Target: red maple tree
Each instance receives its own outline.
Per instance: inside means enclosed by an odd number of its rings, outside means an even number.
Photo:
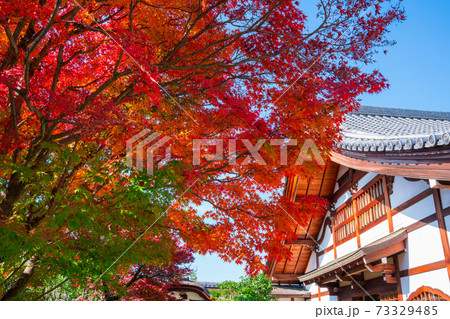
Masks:
[[[114,258],[106,257],[109,250],[114,257],[155,221],[155,232],[166,235],[175,234],[200,253],[216,252],[227,261],[246,262],[249,274],[263,269],[262,260],[269,253],[276,258],[288,253],[280,241],[293,236],[292,218],[302,225],[308,217],[324,212],[326,202],[321,198],[307,197],[291,204],[280,193],[284,177],[290,174],[311,175],[322,168],[314,160],[295,165],[305,139],[312,139],[325,157],[344,113],[358,106],[358,94],[379,92],[387,86],[385,78],[376,71],[365,74],[358,65],[373,62],[377,47],[389,45],[385,37],[389,25],[405,18],[398,1],[368,0],[318,1],[313,17],[307,18],[299,2],[290,0],[208,0],[204,1],[176,0],[131,0],[99,1],[41,0],[22,2],[0,1],[0,160],[0,230],[6,241],[1,248],[0,262],[11,283],[2,298],[10,299],[18,296],[39,265],[52,268],[47,276],[62,272],[65,276],[99,274]],[[130,175],[122,165],[125,154],[125,141],[143,129],[171,136],[172,159],[152,177]],[[215,147],[204,147],[199,165],[192,165],[194,139],[236,141],[236,145],[225,142],[222,162],[204,156]],[[280,145],[265,143],[258,150],[266,165],[260,165],[248,150],[261,139],[283,141],[299,139],[298,145],[292,145],[285,165],[280,164]],[[98,267],[81,271],[71,261],[75,255],[96,259],[89,242],[95,242],[98,253],[105,257]],[[143,249],[137,248],[121,261],[126,265],[135,264]],[[157,163],[165,158],[163,151],[154,154]],[[159,197],[176,199],[173,206]],[[204,204],[207,211],[199,213],[198,206]],[[156,219],[168,209],[167,218]],[[55,253],[59,255],[60,264],[54,262]],[[230,153],[237,161],[230,164]]]

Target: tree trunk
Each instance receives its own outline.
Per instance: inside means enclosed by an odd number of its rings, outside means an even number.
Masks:
[[[30,259],[24,271],[18,279],[12,286],[10,289],[8,289],[1,299],[2,301],[11,300],[18,296],[26,286],[33,273],[36,266],[36,263],[39,257],[35,255],[30,258]]]
[[[4,199],[0,203],[0,220],[6,220],[12,215],[12,211],[14,206],[18,199],[22,196],[24,189],[24,183],[20,181],[20,175],[16,172],[11,175],[6,192]]]

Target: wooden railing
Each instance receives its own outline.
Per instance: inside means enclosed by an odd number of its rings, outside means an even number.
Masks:
[[[386,217],[388,210],[386,203],[385,185],[386,179],[382,176],[378,176],[357,192],[345,203],[338,208],[333,216],[333,222],[336,244],[340,243],[356,236],[356,233],[362,233],[378,221]]]

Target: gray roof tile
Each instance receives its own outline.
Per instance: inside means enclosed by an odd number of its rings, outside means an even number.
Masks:
[[[341,149],[363,152],[385,151],[389,152],[394,151],[409,150],[435,147],[450,144],[450,112],[438,112],[400,109],[364,106],[361,106],[359,110],[346,115],[345,120],[341,126],[342,142],[337,145]]]

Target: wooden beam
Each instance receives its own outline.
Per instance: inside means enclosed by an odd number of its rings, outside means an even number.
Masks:
[[[393,283],[398,284],[400,280],[400,278],[396,277],[395,272],[390,270],[385,270],[384,272],[384,276],[386,283]]]
[[[402,211],[408,208],[426,198],[432,194],[432,190],[428,187],[427,189],[411,198],[395,208],[391,210],[391,215],[393,216]]]
[[[355,225],[355,232],[357,243],[357,247],[360,248],[361,246],[360,235],[359,230],[360,230],[357,213],[357,209],[356,205],[357,203],[355,199],[357,198],[352,198],[351,208],[352,210],[353,218]]]
[[[350,281],[355,280],[359,282],[365,281],[364,280],[364,275],[362,274],[355,274],[351,275],[347,275],[343,277],[342,276],[343,281]]]
[[[370,157],[366,152],[356,153],[345,151],[339,153],[332,151],[330,154],[332,161],[339,164],[347,167],[374,173],[413,178],[426,179],[450,180],[450,162],[448,161],[449,153],[448,151],[438,153],[426,152],[413,152],[409,155],[405,153],[405,157],[400,158],[396,152],[381,154],[377,156],[376,154],[370,154]],[[415,165],[410,165],[412,160]]]
[[[366,263],[371,263],[385,257],[388,257],[405,250],[406,248],[405,241],[403,240],[393,245],[380,250],[365,256],[364,259]]]
[[[291,274],[274,274],[271,278],[272,281],[298,281],[298,277],[301,275]]]
[[[447,264],[446,266],[448,275],[450,281],[450,248],[449,239],[447,233],[446,225],[443,212],[440,191],[439,189],[433,189],[433,197],[436,210],[437,219],[440,233],[441,237],[441,240],[444,252],[445,259]]]
[[[297,239],[285,243],[285,245],[303,245],[315,247],[316,245],[316,241],[312,239]]]
[[[446,268],[447,264],[445,260],[435,262],[420,266],[400,271],[399,274],[400,277],[405,277],[423,273],[427,272],[444,268]]]
[[[383,190],[385,198],[385,206],[387,218],[388,222],[389,232],[392,233],[394,229],[393,224],[391,212],[391,208],[390,195],[388,191],[387,184],[387,178],[385,174],[383,177]]]
[[[371,269],[372,272],[383,272],[387,270],[390,271],[397,271],[397,268],[395,264],[391,264],[381,263],[373,266],[371,265],[367,265],[367,267]]]
[[[328,291],[322,292],[320,291],[320,287],[317,294],[313,294],[311,295],[311,299],[315,298],[319,298],[319,300],[321,296],[326,296],[328,295]]]
[[[396,293],[397,289],[397,284],[387,283],[381,278],[377,278],[370,280],[366,281],[363,291],[360,287],[357,287],[357,285],[353,285],[353,290],[351,286],[341,287],[339,293],[340,300],[345,299],[347,300],[356,297],[367,296],[367,292],[369,295],[373,294]]]
[[[401,280],[398,280],[397,287],[398,300],[401,301],[403,301],[403,297],[402,290]],[[398,255],[394,255],[393,258],[394,264],[396,265],[397,269],[396,273],[396,277],[400,279],[400,270],[398,258]]]
[[[332,247],[334,255],[334,259],[338,258],[337,257],[336,243],[337,239],[336,230],[335,223],[336,225],[335,219],[336,221],[336,216],[332,216],[332,236],[333,242]]]

